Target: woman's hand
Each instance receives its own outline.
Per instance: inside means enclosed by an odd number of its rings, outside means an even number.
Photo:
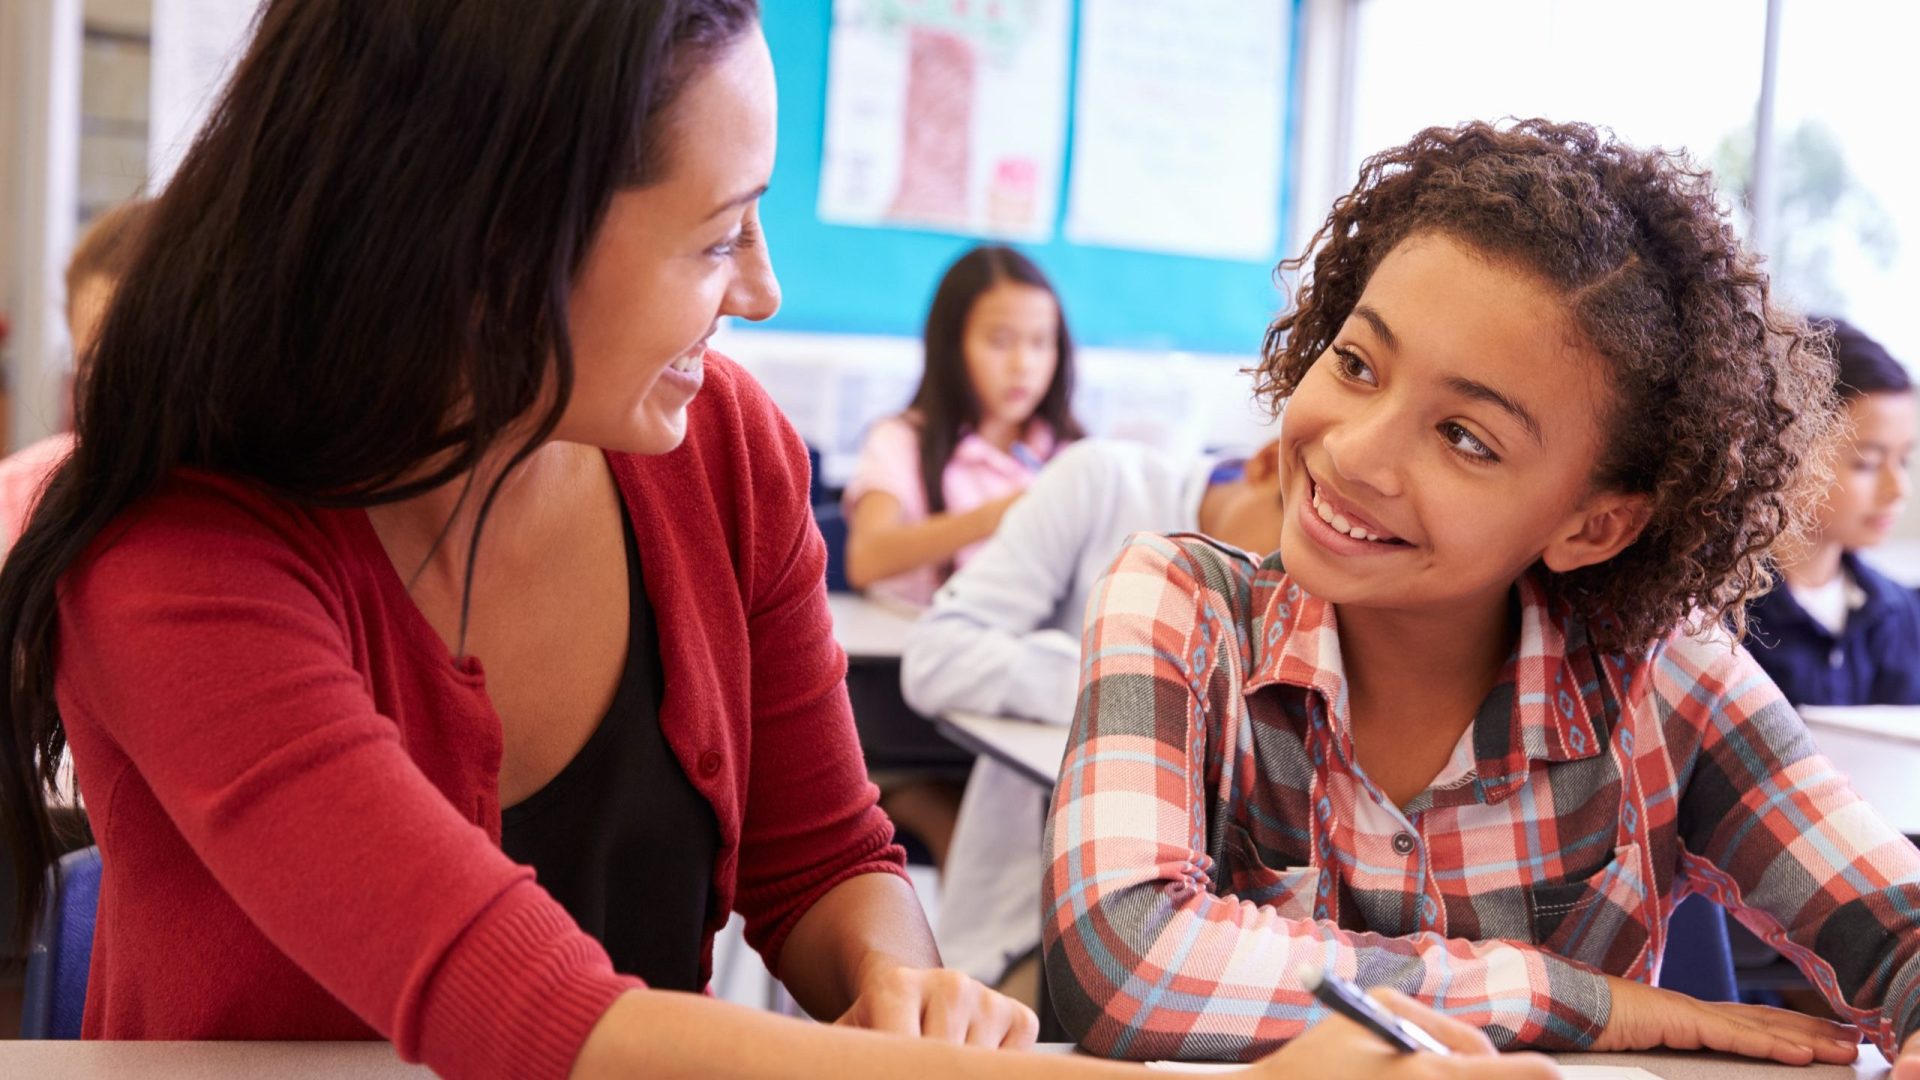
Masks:
[[[898,964],[877,963],[862,973],[855,1002],[835,1023],[892,1033],[991,1048],[1025,1049],[1033,1045],[1039,1024],[1033,1010],[955,970],[914,968]]]
[[[1447,1080],[1470,1077],[1491,1080],[1550,1080],[1562,1074],[1550,1059],[1536,1054],[1497,1055],[1489,1040],[1477,1029],[1445,1017],[1395,991],[1377,988],[1369,994],[1387,1009],[1419,1025],[1452,1051],[1451,1057],[1425,1053],[1406,1054],[1396,1051],[1375,1035],[1339,1016],[1329,1016],[1253,1068],[1247,1075],[1288,1080]]]
[[[1662,1047],[1687,1050],[1706,1049],[1797,1065],[1813,1063],[1848,1064],[1857,1058],[1860,1032],[1854,1027],[1793,1012],[1760,1006],[1703,1002],[1686,995],[1611,976],[1606,978],[1612,993],[1612,1012],[1607,1026],[1591,1048],[1595,1051],[1647,1050]],[[1895,1073],[1896,1080],[1920,1080],[1920,1045],[1909,1041],[1908,1049],[1917,1055],[1911,1073]]]

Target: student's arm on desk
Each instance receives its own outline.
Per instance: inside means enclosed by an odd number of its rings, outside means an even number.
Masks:
[[[1101,498],[1098,454],[1088,443],[1067,449],[1040,474],[1026,497],[1009,511],[991,541],[937,593],[933,605],[909,633],[902,656],[902,692],[908,704],[925,716],[957,711],[1019,716],[1059,724],[1071,723],[1078,688],[1080,647],[1077,635],[1046,627],[1072,592],[1084,545],[1106,539],[1088,536],[1100,517],[1095,511]]]
[[[829,1075],[849,1080],[958,1080],[986,1076],[1001,1080],[1144,1080],[1153,1075],[1141,1067],[1074,1055],[1011,1053],[898,1038],[849,1028],[818,1026],[692,994],[636,990],[616,1000],[589,1037],[573,1072],[575,1080],[610,1080],[638,1075],[743,1080]],[[1332,1016],[1279,1052],[1236,1075],[1252,1080],[1549,1080],[1561,1074],[1549,1059],[1530,1054],[1495,1057],[1484,1034],[1392,993],[1377,994],[1385,1006],[1423,1027],[1454,1052],[1449,1056],[1395,1053],[1374,1035],[1341,1018]]]
[[[860,590],[888,578],[950,559],[965,547],[991,536],[1018,495],[1009,495],[964,511],[939,513],[917,522],[904,522],[899,498],[877,490],[856,500],[849,520],[846,557],[847,583]]]
[[[1450,1015],[1491,1032],[1503,1045],[1565,1050],[1586,1049],[1610,1029],[1616,981],[1532,945],[1503,940],[1469,941],[1431,933],[1402,937],[1353,932],[1315,916],[1315,885],[1304,867],[1296,890],[1266,905],[1211,892],[1207,852],[1193,847],[1195,801],[1209,798],[1209,746],[1221,736],[1195,691],[1215,685],[1223,642],[1234,647],[1229,600],[1201,583],[1199,568],[1179,545],[1158,537],[1134,537],[1101,583],[1085,640],[1099,643],[1086,668],[1087,685],[1050,813],[1046,849],[1052,869],[1043,880],[1045,967],[1060,1019],[1083,1044],[1103,1054],[1141,1059],[1177,1058],[1204,1044],[1210,1056],[1249,1058],[1303,1034],[1320,1010],[1292,973],[1302,961],[1320,964],[1351,980],[1403,988]],[[1742,1014],[1655,1009],[1635,1012],[1634,1036],[1804,1063],[1813,1059],[1819,1028],[1781,1021],[1777,1031],[1739,1021]]]
[[[1920,934],[1920,852],[1862,801],[1843,774],[1819,752],[1798,716],[1748,653],[1718,640],[1681,639],[1667,648],[1655,669],[1651,691],[1671,703],[1666,735],[1684,785],[1677,809],[1683,861],[1699,890],[1705,891],[1801,969],[1843,1020],[1858,1027],[1895,1062],[1898,1080],[1920,1079]]]

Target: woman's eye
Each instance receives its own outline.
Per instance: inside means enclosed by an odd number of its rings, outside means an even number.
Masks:
[[[1375,386],[1377,381],[1369,365],[1353,350],[1340,346],[1334,346],[1333,351],[1336,358],[1336,370],[1341,377],[1347,380]]]
[[[1473,459],[1489,462],[1499,461],[1498,457],[1480,440],[1460,424],[1453,422],[1447,422],[1440,425],[1440,432],[1454,450]]]

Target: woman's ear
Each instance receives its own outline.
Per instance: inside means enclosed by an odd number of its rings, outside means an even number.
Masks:
[[[1564,573],[1607,561],[1636,541],[1650,519],[1651,509],[1646,496],[1607,492],[1594,496],[1582,504],[1541,553],[1541,559],[1551,571]]]

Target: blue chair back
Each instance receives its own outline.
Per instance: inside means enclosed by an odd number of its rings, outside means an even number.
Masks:
[[[826,585],[829,592],[843,592],[852,591],[846,577],[845,556],[848,527],[839,507],[831,503],[813,506],[814,515],[827,548]]]
[[[85,1002],[102,868],[97,845],[69,853],[48,870],[47,891],[29,949],[21,1024],[21,1037],[40,1039],[79,1039]]]
[[[1703,1001],[1738,1002],[1725,910],[1707,896],[1695,894],[1684,899],[1669,917],[1667,947],[1658,983],[1663,988],[1682,992]]]

